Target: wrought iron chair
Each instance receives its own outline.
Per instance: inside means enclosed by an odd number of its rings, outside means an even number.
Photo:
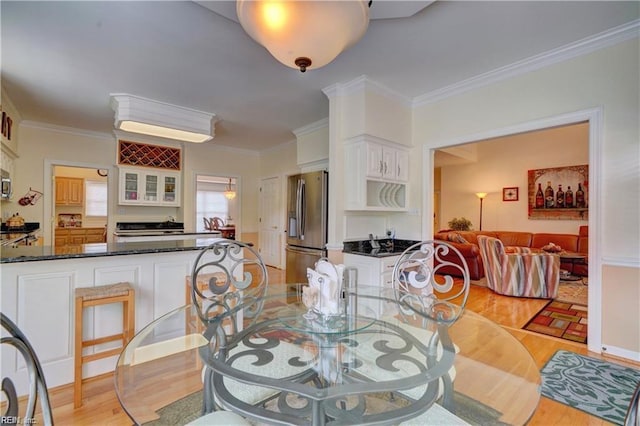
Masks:
[[[257,251],[251,245],[233,240],[219,239],[212,244],[200,251],[194,263],[191,275],[191,295],[192,303],[196,306],[201,322],[206,325],[220,316],[225,315],[231,329],[227,332],[234,333],[242,329],[244,320],[252,318],[262,310],[262,300],[266,294],[268,286],[268,276],[266,266]],[[235,306],[242,301],[244,307],[242,311],[234,312]],[[247,303],[251,300],[256,303]]]
[[[441,241],[426,240],[411,246],[402,253],[394,266],[392,278],[393,294],[398,306],[399,315],[405,322],[399,324],[406,329],[411,329],[412,335],[421,337],[425,342],[430,354],[427,358],[427,363],[433,362],[443,352],[440,331],[455,322],[462,314],[466,305],[470,288],[470,274],[464,256],[451,244]],[[407,424],[426,424],[441,420],[449,424],[465,424],[462,420],[456,417],[453,396],[453,382],[457,373],[454,366],[438,380],[439,390],[438,395],[442,398],[441,405],[434,404],[423,414]],[[452,271],[463,278],[457,280],[449,275]],[[455,256],[455,262],[446,259]],[[459,351],[454,344],[455,352]]]
[[[625,419],[624,426],[640,426],[640,383],[637,385],[626,414]]]
[[[8,337],[2,337],[0,343],[4,345],[12,346],[21,354],[24,359],[29,376],[29,391],[26,409],[24,413],[24,421],[34,421],[36,405],[38,398],[40,399],[43,421],[45,425],[53,425],[53,416],[45,380],[42,368],[34,350],[26,337],[12,321],[4,314],[0,313],[1,324],[3,329],[8,333]],[[8,419],[14,418],[17,420],[20,412],[17,393],[13,381],[8,377],[3,377],[2,382],[2,392],[7,396],[7,407],[3,417],[3,423]]]
[[[205,329],[215,323],[215,330],[209,332],[205,331],[205,337],[210,340],[209,346],[216,348],[226,348],[227,340],[247,326],[253,323],[262,310],[268,287],[268,275],[266,267],[257,251],[250,245],[234,240],[220,239],[200,251],[194,263],[190,279],[192,303],[195,305],[199,318]],[[241,383],[225,379],[225,385],[234,388],[234,393],[247,402],[258,403],[271,395],[270,390],[248,386]],[[203,370],[204,392],[203,415],[222,409],[215,403],[214,382],[214,372],[206,366]]]
[[[394,296],[399,306],[400,313],[408,319],[422,317],[423,325],[432,320],[443,322],[454,322],[462,313],[466,304],[470,287],[470,276],[467,263],[460,251],[448,242],[428,240],[413,245],[404,251],[394,266],[393,273],[393,288]],[[440,273],[444,270],[459,272],[454,275],[462,277],[462,282],[456,282],[452,275]],[[444,256],[449,256],[453,253],[458,258],[455,262],[444,260]]]

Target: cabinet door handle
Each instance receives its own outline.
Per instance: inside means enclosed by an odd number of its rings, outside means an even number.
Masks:
[[[386,176],[387,172],[387,164],[385,161],[384,166],[384,173]]]
[[[380,160],[380,167],[379,171],[382,175],[383,171],[383,162],[384,161]]]
[[[399,177],[401,173],[401,169],[399,164],[397,167],[397,176]]]

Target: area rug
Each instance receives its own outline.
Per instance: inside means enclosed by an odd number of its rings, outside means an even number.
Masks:
[[[587,306],[578,304],[564,302],[552,300],[522,328],[523,329],[576,342],[583,343],[587,343],[587,330],[588,326],[587,315]]]
[[[622,425],[635,388],[640,381],[640,370],[622,366],[605,361],[577,354],[569,351],[558,350],[549,360],[541,370],[542,382],[542,395],[549,398],[615,424]]]
[[[157,411],[160,419],[145,423],[142,426],[168,426],[183,425],[195,420],[198,416],[192,413],[198,413],[202,406],[202,392],[200,390]],[[471,425],[492,425],[496,426],[505,425],[505,423],[500,422],[501,413],[475,400],[457,392],[454,392],[454,401],[456,409],[456,415],[463,419]],[[252,423],[257,425],[260,423]]]
[[[588,285],[585,285],[580,282],[572,283],[561,282],[558,289],[558,294],[554,300],[583,305],[588,305]]]

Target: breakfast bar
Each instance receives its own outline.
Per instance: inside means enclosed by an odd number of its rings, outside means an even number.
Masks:
[[[87,244],[59,249],[48,246],[22,246],[15,248],[3,247],[0,253],[1,273],[1,311],[13,319],[29,338],[45,371],[48,386],[53,387],[73,382],[74,290],[78,288],[128,282],[135,288],[135,318],[136,330],[183,304],[185,300],[185,277],[189,275],[198,250],[216,240],[211,238],[167,241],[105,244]],[[93,307],[84,314],[85,338],[113,334],[122,329],[122,307],[116,304]],[[91,377],[113,370],[116,359],[112,357],[85,365],[84,377]],[[20,367],[3,357],[1,369],[9,374]],[[96,350],[110,348],[118,342],[101,344]],[[19,392],[26,393],[26,383],[17,382]]]

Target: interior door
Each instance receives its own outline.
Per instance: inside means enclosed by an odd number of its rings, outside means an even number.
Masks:
[[[282,216],[283,207],[281,185],[281,181],[280,177],[263,178],[261,182],[260,203],[261,208],[260,215],[260,222],[259,245],[260,253],[266,265],[282,268],[281,257],[283,241]]]

